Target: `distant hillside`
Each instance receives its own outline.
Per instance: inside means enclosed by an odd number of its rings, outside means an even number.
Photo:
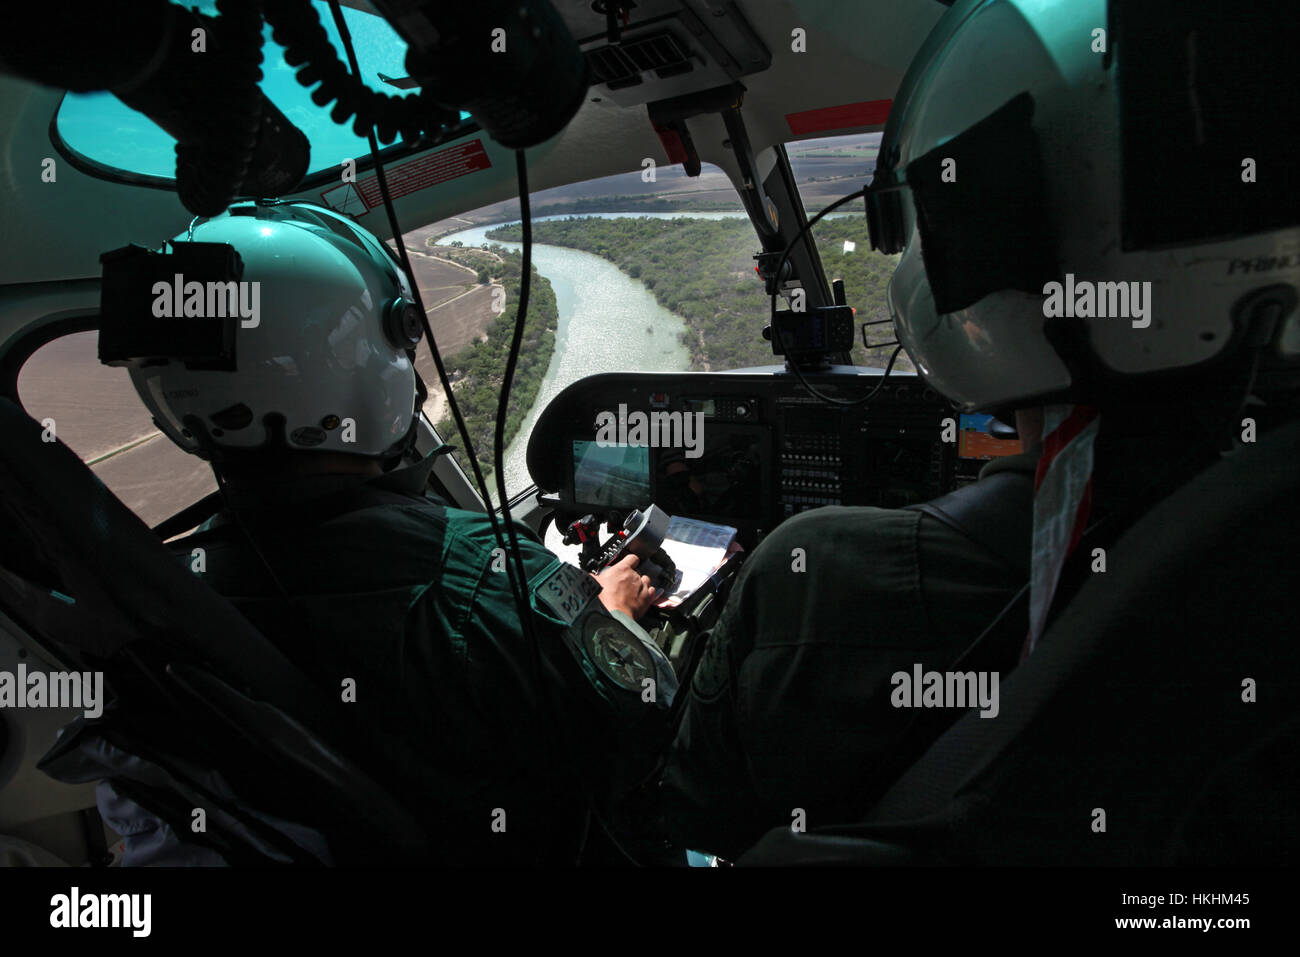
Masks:
[[[530,193],[533,217],[607,212],[744,211],[734,184],[719,167],[704,162],[700,176],[688,177],[681,166],[667,163],[665,157],[649,157],[658,161],[654,179],[647,182],[639,162],[624,173],[568,184]],[[811,213],[868,182],[874,170],[880,133],[833,137],[822,137],[788,144],[792,170],[806,209]],[[508,198],[417,229],[418,239],[449,234],[470,226],[515,221],[521,216],[518,200]]]

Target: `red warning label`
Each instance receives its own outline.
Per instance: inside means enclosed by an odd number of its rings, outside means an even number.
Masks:
[[[886,120],[892,104],[892,100],[877,100],[853,103],[787,114],[786,119],[793,135],[883,124]]]
[[[468,142],[449,147],[399,165],[384,169],[391,197],[396,199],[479,170],[490,168],[492,164],[479,138]],[[355,201],[359,199],[367,211],[383,204],[376,175],[356,182],[355,190],[345,198]],[[325,197],[327,203],[332,199],[345,199],[341,194],[339,197]]]

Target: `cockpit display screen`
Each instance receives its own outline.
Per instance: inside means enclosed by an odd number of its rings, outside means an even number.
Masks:
[[[573,440],[573,481],[575,502],[590,506],[641,507],[649,503],[651,497],[649,448],[644,446],[602,445],[590,440]]]
[[[761,518],[764,499],[763,463],[770,454],[766,446],[766,436],[760,429],[720,426],[709,429],[701,456],[692,459],[674,450],[660,450],[656,459],[656,502],[671,514],[728,522]]]
[[[989,434],[989,425],[993,417],[989,414],[970,414],[964,413],[960,415],[958,445],[958,457],[965,459],[985,460],[1009,455],[1018,454],[1022,451],[1021,441],[999,439]]]

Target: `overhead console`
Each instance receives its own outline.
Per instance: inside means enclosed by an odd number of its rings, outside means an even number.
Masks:
[[[948,402],[913,375],[892,375],[871,402],[853,407],[834,406],[812,398],[791,374],[775,371],[734,373],[616,373],[591,376],[569,386],[548,405],[531,433],[526,460],[533,479],[561,514],[619,515],[654,503],[669,513],[736,526],[742,546],[751,547],[782,520],[802,511],[828,505],[899,507],[928,500],[975,479],[985,457],[1019,450],[1015,441],[958,442],[958,425],[974,430],[981,423],[956,413]],[[860,398],[880,382],[879,374],[847,368],[841,373],[807,376],[820,391],[840,399]]]
[[[772,55],[736,5],[728,0],[706,0],[707,16],[702,17],[680,0],[595,0],[591,4],[558,5],[584,53],[590,72],[591,92],[623,108],[691,94],[731,84],[742,77],[768,69]]]

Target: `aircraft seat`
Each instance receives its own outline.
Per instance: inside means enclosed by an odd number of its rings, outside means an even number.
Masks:
[[[325,863],[295,837],[313,829],[328,836],[330,862],[429,862],[437,847],[418,818],[346,754],[368,754],[365,729],[344,726],[307,679],[227,601],[189,572],[62,442],[42,442],[41,427],[9,399],[0,401],[0,606],[68,669],[103,672],[114,701],[99,719],[80,718],[65,730],[40,766],[63,781],[85,781],[106,773],[135,801],[168,823],[176,833],[217,850],[230,862]],[[191,815],[194,807],[208,807],[207,834],[192,834]],[[295,821],[296,828],[276,830],[276,822]]]
[[[740,860],[743,865],[929,863],[1048,865],[1293,865],[1300,860],[1300,775],[1294,759],[1300,748],[1300,642],[1295,641],[1294,608],[1300,589],[1300,422],[1291,422],[1215,463],[1147,511],[1107,551],[1105,572],[1093,572],[1047,630],[1034,654],[1001,683],[1000,712],[994,719],[967,712],[906,771],[859,822],[821,827],[799,835],[784,827],[769,832]]]

